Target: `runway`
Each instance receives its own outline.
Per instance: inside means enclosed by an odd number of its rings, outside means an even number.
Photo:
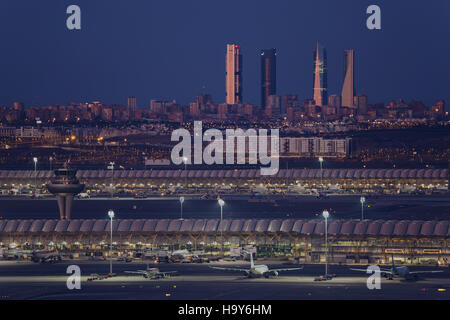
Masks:
[[[260,218],[288,218],[311,219],[317,217],[325,208],[335,217],[341,219],[359,218],[361,214],[361,205],[359,201],[359,196],[353,196],[331,196],[325,199],[318,199],[312,196],[292,196],[288,197],[276,196],[255,199],[250,197],[224,196],[225,201],[224,218]],[[72,219],[98,219],[105,218],[108,209],[113,209],[119,219],[159,219],[164,218],[171,219],[180,217],[180,205],[177,198],[131,199],[98,199],[94,198],[89,200],[75,200],[73,206]],[[450,197],[446,196],[385,196],[367,197],[366,207],[364,211],[366,219],[424,220],[447,219],[450,215]],[[0,217],[4,219],[49,219],[58,218],[57,204],[55,199],[35,200],[27,199],[1,198]],[[216,217],[219,212],[219,208],[216,200],[200,200],[186,197],[183,207],[183,217],[187,219],[202,219]]]
[[[391,281],[382,278],[381,290],[368,290],[366,284],[367,276],[350,270],[345,266],[330,266],[330,273],[336,273],[337,277],[330,281],[314,282],[314,278],[323,273],[323,265],[306,265],[304,270],[281,273],[280,277],[268,279],[263,278],[249,279],[238,273],[212,269],[206,264],[157,264],[161,271],[178,270],[179,276],[158,280],[151,280],[136,276],[126,276],[125,270],[145,269],[145,265],[141,263],[115,263],[113,267],[118,276],[113,278],[88,282],[87,279],[91,273],[106,273],[109,269],[108,262],[80,262],[74,261],[51,265],[16,262],[0,262],[0,300],[5,299],[132,299],[219,300],[249,300],[346,299],[450,299],[450,269],[445,267],[443,273],[430,275],[425,279],[414,282],[396,279]],[[71,263],[79,265],[82,271],[81,290],[68,290],[66,286],[67,275],[66,269]],[[268,261],[269,268],[282,267],[287,268],[296,266],[281,265]],[[248,262],[226,263],[235,267],[248,267]],[[414,270],[436,269],[436,267],[415,267]],[[257,263],[266,263],[264,260]]]

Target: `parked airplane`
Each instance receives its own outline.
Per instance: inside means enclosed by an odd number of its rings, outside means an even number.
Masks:
[[[408,267],[406,266],[395,267],[394,257],[392,255],[392,265],[391,269],[387,270],[381,270],[381,275],[385,277],[389,280],[393,280],[396,277],[400,278],[404,278],[406,280],[418,280],[420,274],[431,273],[439,273],[443,272],[443,270],[419,271],[410,271]],[[367,272],[367,269],[360,269],[350,268],[350,270],[356,271]]]
[[[260,195],[265,195],[270,193],[268,188],[263,185],[264,184],[259,184],[259,185],[252,187],[251,190],[253,193],[262,194]]]
[[[36,263],[42,262],[40,263],[53,262],[57,262],[62,260],[62,256],[58,253],[54,251],[35,251],[32,253],[31,260]]]
[[[150,268],[148,264],[146,270],[126,271],[124,272],[130,274],[142,275],[144,278],[149,279],[159,279],[178,274],[178,272],[176,271],[170,271],[162,272],[157,268]]]
[[[406,186],[401,187],[399,191],[401,192],[399,193],[405,193],[410,194],[416,192],[417,192],[417,187],[413,186],[406,185]]]
[[[87,193],[81,193],[77,196],[81,199],[90,199],[90,195]]]
[[[307,193],[307,191],[305,187],[301,185],[293,185],[288,187],[288,191],[292,193],[297,193],[302,194]]]
[[[274,277],[278,276],[279,272],[289,271],[302,270],[304,267],[294,268],[289,268],[271,269],[266,265],[255,265],[253,259],[253,253],[246,252],[250,254],[250,269],[235,268],[217,267],[211,267],[211,268],[219,270],[243,272],[246,277],[251,278],[255,278],[264,276],[266,278]]]
[[[343,191],[343,189],[337,185],[334,185],[330,186],[325,190],[329,193],[339,193]]]

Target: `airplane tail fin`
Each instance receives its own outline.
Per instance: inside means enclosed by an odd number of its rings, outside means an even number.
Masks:
[[[392,262],[392,268],[394,271],[395,268],[394,255],[393,252],[391,256]]]
[[[250,267],[253,268],[254,268],[254,266],[253,253],[251,251],[244,248],[242,248],[241,255],[248,254],[250,255]]]
[[[253,253],[251,252],[249,252],[250,256],[250,262],[251,266],[250,266],[252,270],[254,268]]]

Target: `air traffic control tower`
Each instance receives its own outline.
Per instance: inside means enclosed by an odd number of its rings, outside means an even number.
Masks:
[[[56,196],[60,213],[60,219],[65,220],[70,219],[71,213],[72,204],[74,196],[78,194],[85,189],[85,185],[80,183],[76,176],[77,170],[70,169],[66,166],[62,169],[58,169],[54,171],[55,176],[47,186],[47,190]]]

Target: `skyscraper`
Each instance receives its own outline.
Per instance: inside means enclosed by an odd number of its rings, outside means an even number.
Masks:
[[[344,79],[341,96],[342,96],[342,106],[347,107],[353,107],[353,102],[355,89],[354,82],[354,50],[344,50]]]
[[[231,44],[227,44],[226,63],[226,104],[237,104],[242,102],[242,56],[240,50],[240,45]]]
[[[313,92],[313,99],[315,100],[315,104],[319,106],[327,105],[328,100],[327,71],[327,58],[326,49],[321,45],[317,42],[316,48],[314,52],[314,69]]]
[[[276,95],[276,49],[272,48],[272,49],[261,50],[261,107],[264,109],[267,103],[268,97],[272,95]]]

